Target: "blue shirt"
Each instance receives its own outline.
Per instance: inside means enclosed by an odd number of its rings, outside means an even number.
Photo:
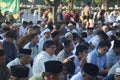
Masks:
[[[116,63],[118,62],[119,58],[116,54],[114,50],[112,49],[111,49],[106,53],[108,54],[106,54],[109,65],[112,66]]]
[[[108,66],[108,64],[107,60],[106,55],[100,56],[97,51],[97,49],[95,49],[89,53],[87,57],[87,61],[88,63],[92,63],[98,66],[99,70],[104,70],[104,67],[107,66]]]

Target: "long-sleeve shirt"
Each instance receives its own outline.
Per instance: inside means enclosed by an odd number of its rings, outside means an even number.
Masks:
[[[39,53],[35,58],[33,64],[33,75],[39,74],[40,73],[44,71],[45,70],[44,67],[44,62],[51,60],[56,60],[56,56],[54,55],[50,56],[47,52],[43,51]]]

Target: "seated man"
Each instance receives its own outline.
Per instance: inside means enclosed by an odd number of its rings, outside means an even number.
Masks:
[[[108,41],[101,41],[98,46],[98,47],[94,49],[94,50],[89,53],[88,54],[87,58],[87,62],[90,63],[97,65],[99,69],[99,75],[102,76],[106,76],[106,74],[107,74],[110,67],[109,67],[106,55],[106,52],[109,50],[110,46],[110,42]]]
[[[33,75],[39,74],[40,73],[44,71],[44,64],[46,61],[55,60],[56,60],[55,52],[56,48],[56,46],[54,42],[55,41],[49,40],[45,42],[43,46],[43,51],[38,54],[34,59],[33,66]]]
[[[33,52],[29,49],[20,49],[19,52],[19,57],[14,59],[14,60],[8,63],[7,66],[10,70],[10,68],[11,66],[16,65],[23,65],[29,68],[30,72],[29,70],[29,78],[32,77],[33,73],[32,74],[32,69],[30,64],[31,56],[31,52]]]
[[[62,72],[63,64],[61,62],[53,60],[49,61],[47,61],[44,63],[45,69],[46,70],[42,73],[38,73],[40,74],[36,75],[29,79],[30,80],[61,80],[62,78]]]

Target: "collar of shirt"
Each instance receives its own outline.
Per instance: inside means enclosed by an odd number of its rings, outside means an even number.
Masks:
[[[48,55],[50,54],[45,51],[43,51],[43,54],[48,57],[51,58],[55,57],[53,56],[55,55],[50,56],[52,55]]]
[[[64,54],[65,58],[66,58],[72,55],[72,51],[71,53],[68,53],[64,48]]]
[[[110,52],[115,56],[117,56],[114,50],[112,49],[110,49]]]

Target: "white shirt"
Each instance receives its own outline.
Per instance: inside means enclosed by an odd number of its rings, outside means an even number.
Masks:
[[[21,65],[20,60],[19,62],[19,58],[15,58],[15,59],[7,64],[7,66],[9,69],[10,71],[10,67],[16,65]],[[29,77],[28,75],[29,78],[33,76],[33,74],[32,69],[30,64],[26,64],[25,66],[29,68]]]
[[[83,80],[82,77],[81,72],[78,72],[77,74],[73,76],[70,80]]]
[[[25,34],[27,30],[27,29],[22,26],[21,26],[19,30],[19,35],[21,36]]]
[[[33,64],[33,75],[35,75],[44,71],[45,70],[44,67],[44,62],[51,60],[56,60],[56,56],[54,55],[50,56],[49,54],[44,51],[40,52],[35,58]]]

